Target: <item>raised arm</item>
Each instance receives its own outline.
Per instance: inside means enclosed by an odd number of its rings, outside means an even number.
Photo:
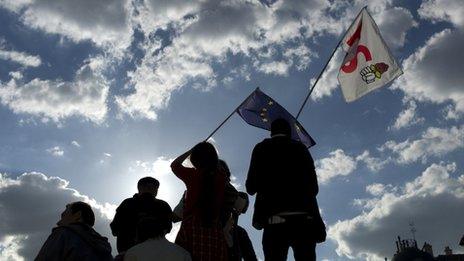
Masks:
[[[174,174],[182,180],[185,181],[190,173],[191,168],[184,167],[182,164],[189,156],[191,154],[191,150],[189,150],[176,158],[171,164],[171,169]]]

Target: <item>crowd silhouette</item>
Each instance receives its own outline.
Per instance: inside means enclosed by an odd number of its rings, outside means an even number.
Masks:
[[[324,242],[326,237],[325,226],[320,214],[316,198],[318,191],[318,184],[313,159],[304,144],[291,138],[291,126],[285,119],[277,119],[271,123],[271,136],[256,145],[252,153],[250,165],[246,181],[246,193],[237,191],[231,183],[231,174],[226,162],[218,157],[217,151],[211,143],[203,141],[176,158],[171,165],[172,172],[185,184],[186,189],[178,205],[172,210],[168,203],[156,198],[160,182],[152,177],[143,177],[137,184],[138,192],[133,197],[126,199],[120,204],[110,225],[112,233],[117,239],[117,256],[113,258],[108,240],[93,229],[95,217],[89,204],[82,202],[76,202],[68,204],[55,228],[45,242],[37,255],[36,260],[120,260],[219,261],[258,260],[246,230],[238,224],[239,216],[247,211],[249,203],[248,195],[256,195],[253,217],[253,227],[263,231],[262,243],[265,261],[286,261],[289,247],[293,249],[295,260],[316,260],[315,248],[317,243]],[[174,244],[170,242],[164,236],[171,231],[173,222],[182,222]],[[194,167],[186,167],[182,164],[188,159]]]

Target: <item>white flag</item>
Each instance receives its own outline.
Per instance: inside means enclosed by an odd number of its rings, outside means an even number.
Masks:
[[[387,84],[403,73],[388,49],[380,34],[379,29],[370,15],[365,8],[364,8],[353,24],[348,30],[346,36],[342,42],[342,47],[347,53],[338,74],[338,79],[344,96],[346,101],[350,102],[355,100],[369,92]]]

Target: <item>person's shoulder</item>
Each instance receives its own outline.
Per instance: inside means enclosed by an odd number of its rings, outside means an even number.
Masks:
[[[170,209],[170,205],[164,200],[157,198],[155,198],[154,201],[157,205],[159,205],[163,207],[169,207]]]
[[[134,203],[137,199],[137,194],[134,194],[134,196],[129,198],[124,199],[121,203],[120,205],[129,205]]]
[[[265,148],[267,146],[268,146],[273,143],[272,139],[270,138],[266,138],[264,139],[260,142],[255,145],[254,150],[259,150]]]
[[[178,253],[183,255],[184,256],[190,256],[190,253],[182,247],[178,245],[167,240],[165,242],[168,247],[169,248],[174,251]]]
[[[118,210],[120,210],[130,208],[135,204],[136,204],[136,200],[135,196],[133,197],[124,199],[120,204],[117,209]]]
[[[68,237],[75,234],[70,229],[65,226],[58,226],[54,228],[53,227],[51,234],[53,236],[59,238]]]
[[[125,253],[125,255],[137,253],[139,250],[145,247],[146,244],[147,246],[147,241],[145,241],[140,243],[139,243],[129,248]]]

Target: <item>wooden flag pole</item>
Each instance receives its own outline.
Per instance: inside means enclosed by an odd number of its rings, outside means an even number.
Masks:
[[[205,140],[206,141],[214,135],[227,121],[233,115],[248,99],[256,90],[259,90],[259,87],[258,87],[240,103],[230,115],[221,123],[219,125]]]
[[[340,45],[347,34],[349,29],[354,25],[354,23],[357,19],[361,13],[363,9],[367,8],[367,6],[364,6],[355,18],[351,24],[340,39],[338,43],[335,47],[326,63],[323,68],[320,72],[316,80],[312,86],[304,101],[299,110],[296,116],[296,120],[299,117],[306,103],[313,91],[316,85],[323,74],[329,63],[333,57],[336,51]]]

